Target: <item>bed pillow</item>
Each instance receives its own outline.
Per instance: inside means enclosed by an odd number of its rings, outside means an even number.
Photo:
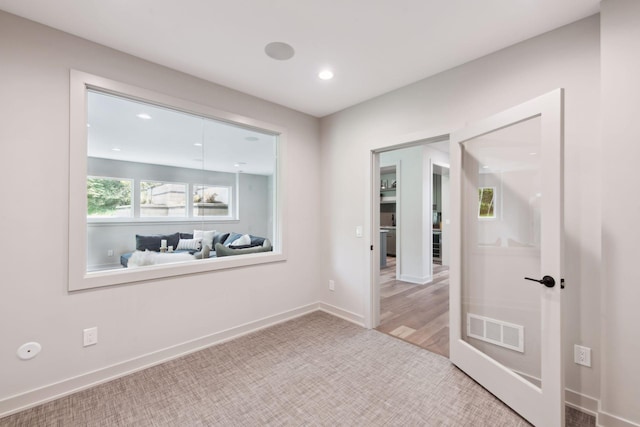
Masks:
[[[180,240],[179,233],[176,233],[168,235],[136,235],[136,250],[143,251],[147,250],[152,251],[159,252],[161,245],[161,240],[167,240],[167,246],[177,247],[179,240]]]
[[[202,239],[196,238],[192,239],[180,239],[178,244],[176,250],[190,250],[199,251],[202,247]]]
[[[193,239],[194,237],[192,233],[184,233],[180,232],[179,234],[179,238],[182,239]]]
[[[207,231],[203,230],[194,230],[193,237],[194,239],[198,239],[198,238],[202,240],[202,247],[207,246],[211,249],[215,246],[214,245],[213,240],[216,233],[216,231],[214,230]]]

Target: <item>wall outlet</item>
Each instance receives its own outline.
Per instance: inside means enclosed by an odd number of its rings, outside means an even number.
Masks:
[[[114,255],[114,251],[111,249],[110,248],[107,252],[107,256],[112,257]]]
[[[578,345],[574,345],[574,362],[577,364],[589,367],[591,367],[591,348],[586,347]]]
[[[93,328],[84,329],[83,332],[83,346],[86,347],[88,346],[97,344],[98,340],[98,332],[97,327],[91,327]]]
[[[329,280],[329,290],[334,291],[335,291],[335,281],[333,280]]]

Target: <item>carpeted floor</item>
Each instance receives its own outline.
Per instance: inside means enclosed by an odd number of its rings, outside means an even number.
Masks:
[[[0,426],[175,426],[239,425],[244,426],[276,425],[311,426],[525,426],[529,424],[456,368],[447,359],[374,330],[367,330],[327,314],[316,312],[299,318],[51,402],[0,420]]]

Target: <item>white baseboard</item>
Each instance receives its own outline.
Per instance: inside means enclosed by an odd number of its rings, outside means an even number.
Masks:
[[[168,361],[230,340],[304,315],[319,310],[325,311],[333,315],[358,324],[357,315],[326,304],[317,302],[253,321],[225,330],[163,349],[90,372],[86,373],[0,400],[0,418],[95,386]]]
[[[565,403],[571,407],[593,416],[596,418],[596,425],[599,427],[640,427],[640,424],[638,424],[620,417],[613,415],[601,410],[601,403],[599,399],[585,395],[570,389],[565,389]]]
[[[590,396],[585,395],[568,388],[565,388],[565,403],[569,406],[574,408],[593,416],[597,417],[599,404],[599,400]]]
[[[406,282],[422,285],[429,283],[433,280],[431,276],[423,276],[423,277],[407,275],[405,274],[401,274],[399,280]]]
[[[603,411],[599,411],[596,424],[599,427],[640,427],[640,424],[638,424],[620,417],[613,415]]]
[[[318,304],[318,309],[332,315],[343,319],[353,323],[359,326],[364,327],[364,316],[351,312],[329,304],[320,302]]]

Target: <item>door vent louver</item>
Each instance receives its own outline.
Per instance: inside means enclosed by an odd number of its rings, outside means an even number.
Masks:
[[[524,327],[522,326],[494,319],[469,313],[467,313],[467,336],[474,338],[496,345],[520,352],[524,352]]]

